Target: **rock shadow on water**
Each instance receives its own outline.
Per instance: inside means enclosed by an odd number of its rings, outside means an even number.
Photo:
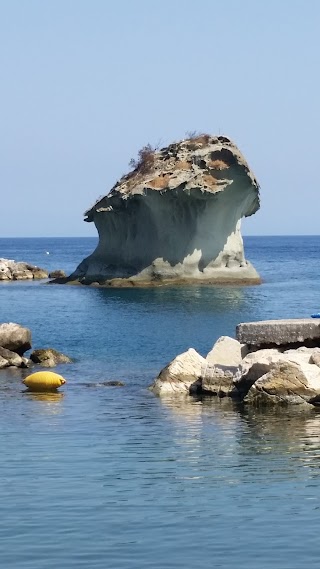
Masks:
[[[276,473],[283,480],[294,479],[301,476],[305,477],[305,467],[310,469],[309,478],[320,478],[320,409],[312,407],[267,408],[253,408],[234,402],[228,398],[223,399],[208,397],[197,398],[181,394],[181,396],[168,396],[159,398],[159,404],[168,411],[167,417],[178,428],[179,432],[184,434],[189,443],[196,438],[198,443],[205,447],[207,453],[213,456],[223,441],[229,440],[226,448],[231,448],[240,467],[249,461],[264,460],[265,475]],[[267,466],[263,457],[269,456]]]

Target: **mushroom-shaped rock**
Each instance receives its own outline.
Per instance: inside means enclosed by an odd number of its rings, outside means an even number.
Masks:
[[[26,377],[22,382],[32,391],[54,391],[66,383],[66,381],[61,375],[51,372],[45,371],[41,371],[32,374]]]
[[[0,346],[7,349],[17,353],[17,354],[22,355],[31,348],[31,331],[27,328],[15,323],[2,323],[0,326]]]
[[[179,355],[170,362],[166,367],[162,369],[158,377],[150,388],[153,392],[160,395],[178,393],[189,393],[191,387],[200,379],[203,367],[206,365],[206,360],[192,348]]]
[[[172,144],[156,152],[147,146],[139,152],[140,160],[134,163],[134,169],[119,180],[108,194],[97,201],[93,207],[86,212],[86,221],[95,223],[99,234],[99,242],[97,248],[88,258],[84,259],[75,271],[66,281],[88,284],[96,282],[106,286],[143,286],[167,284],[200,283],[260,283],[259,275],[245,257],[240,228],[241,219],[255,213],[259,208],[259,187],[254,175],[237,147],[228,137],[202,135]]]
[[[39,349],[35,350],[31,353],[30,358],[34,363],[40,364],[45,367],[54,367],[59,364],[64,363],[69,363],[73,361],[67,356],[61,353],[54,349],[50,348],[46,348],[44,349]]]

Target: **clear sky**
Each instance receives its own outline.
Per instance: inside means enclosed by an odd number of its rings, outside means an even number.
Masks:
[[[184,138],[186,131],[196,131],[229,135],[243,152],[261,185],[261,211],[243,222],[243,234],[319,234],[319,197],[318,163],[320,120],[319,104],[320,68],[320,1],[314,0],[0,0],[0,58],[1,80],[0,159],[1,213],[0,236],[96,236],[95,225],[83,223],[83,212],[111,188],[118,178],[127,171],[130,158],[136,157],[138,149],[147,143],[163,145]]]

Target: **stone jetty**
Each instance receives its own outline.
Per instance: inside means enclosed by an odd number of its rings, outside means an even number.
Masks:
[[[263,321],[244,323],[239,324],[236,329],[236,335],[238,342],[253,346],[267,347],[265,346],[289,346],[297,344],[306,345],[314,344],[320,346],[320,319],[308,318],[303,319],[296,319],[274,320]]]
[[[187,394],[203,396],[229,397],[238,402],[255,405],[320,405],[320,319],[304,319],[274,320],[258,322],[240,323],[236,329],[236,338],[221,336],[207,355],[203,357],[192,348],[174,358],[160,373],[150,388],[155,393],[159,395]]]

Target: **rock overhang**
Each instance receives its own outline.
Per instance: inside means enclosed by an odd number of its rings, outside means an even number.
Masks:
[[[98,199],[94,206],[85,212],[86,221],[95,223],[99,236],[99,243],[93,254],[83,261],[69,279],[89,284],[94,281],[109,286],[113,279],[122,279],[121,286],[129,279],[128,285],[194,282],[222,283],[235,282],[252,284],[260,282],[260,277],[244,256],[243,245],[240,229],[240,220],[255,213],[260,207],[259,184],[240,151],[228,137],[203,134],[168,146],[155,152],[148,146],[140,151],[138,161],[134,161],[134,168],[117,182],[108,194]]]

